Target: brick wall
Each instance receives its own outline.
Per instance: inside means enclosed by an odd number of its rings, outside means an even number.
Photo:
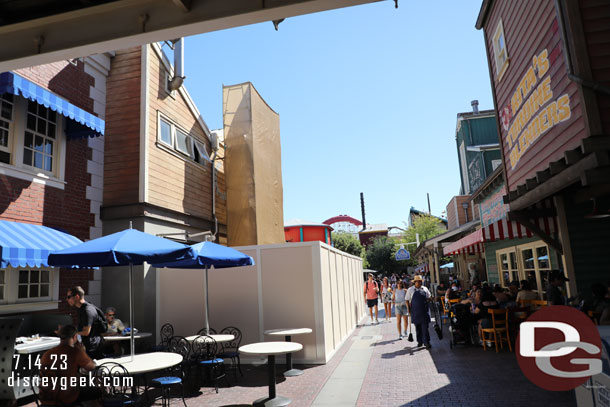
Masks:
[[[60,96],[67,100],[71,103],[93,114],[93,99],[91,99],[89,90],[91,86],[94,86],[94,78],[85,72],[83,62],[79,61],[75,65],[67,61],[62,61],[54,63],[20,69],[14,72]]]
[[[61,229],[83,240],[90,238],[90,229],[94,224],[94,216],[91,212],[90,202],[86,195],[87,187],[91,185],[91,176],[87,170],[87,161],[92,159],[92,152],[87,139],[66,140],[65,163],[65,186],[63,190],[35,182],[19,179],[0,174],[0,219],[26,223],[40,224]],[[95,83],[93,77],[84,71],[84,64],[80,61],[75,65],[65,61],[17,70],[16,73],[64,98],[73,104],[89,112],[93,113],[93,101],[90,97],[90,89]],[[89,281],[93,279],[93,270],[61,270],[59,282],[59,298],[63,299],[69,287],[76,285],[83,286],[87,291]],[[62,300],[59,310],[67,310],[67,304]]]

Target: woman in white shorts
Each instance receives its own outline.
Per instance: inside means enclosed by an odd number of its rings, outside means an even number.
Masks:
[[[398,339],[402,339],[403,335],[402,334],[401,323],[404,318],[404,328],[406,332],[408,325],[408,308],[406,302],[406,289],[404,288],[404,284],[402,280],[399,280],[397,284],[397,289],[393,293],[392,297],[392,301],[395,305],[395,311],[398,331],[399,335]]]
[[[381,298],[384,305],[385,316],[385,320],[389,322],[391,317],[392,295],[392,289],[390,285],[387,277],[384,276],[381,291]]]

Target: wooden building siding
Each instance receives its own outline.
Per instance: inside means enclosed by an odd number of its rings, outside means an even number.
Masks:
[[[554,96],[533,114],[526,126],[551,103],[564,94],[569,94],[571,114],[570,118],[557,124],[538,137],[525,151],[513,169],[509,155],[512,148],[517,148],[517,143],[509,142],[507,130],[501,128],[501,144],[504,154],[508,188],[512,190],[539,171],[548,167],[549,162],[561,158],[565,150],[577,147],[581,139],[587,136],[580,103],[580,96],[576,84],[567,77],[562,40],[557,19],[554,1],[550,0],[535,2],[515,2],[504,0],[495,1],[485,27],[487,45],[489,53],[488,57],[492,73],[497,102],[497,109],[501,113],[505,106],[510,106],[512,97],[524,76],[532,64],[532,59],[546,49],[548,53],[549,70],[542,78],[538,78],[535,87],[550,75],[550,86]],[[497,78],[493,41],[494,34],[501,17],[502,21],[509,60],[509,65],[501,79]],[[513,111],[510,125],[514,125],[514,120],[518,113],[524,109],[525,102],[532,93],[533,89],[525,96],[517,111]]]
[[[582,22],[587,44],[587,50],[589,55],[592,79],[610,88],[610,4],[602,2],[590,0],[580,0],[580,7]],[[604,134],[610,134],[610,97],[600,93],[597,97]]]
[[[608,262],[605,254],[608,250],[608,243],[610,239],[610,218],[600,219],[586,219],[585,216],[591,213],[592,207],[590,202],[576,205],[567,194],[564,203],[566,204],[567,226],[572,253],[578,254],[572,257],[576,277],[577,292],[590,292],[590,285],[596,282],[606,283],[608,279]]]
[[[103,202],[104,206],[110,206],[139,202],[139,151],[140,117],[140,102],[141,52],[140,47],[118,51],[112,61],[107,83],[106,125],[104,163],[104,181]]]
[[[168,209],[206,219],[212,220],[212,191],[211,164],[207,163],[203,166],[177,151],[163,145],[157,141],[158,114],[206,146],[208,153],[212,154],[211,144],[203,129],[181,94],[177,91],[172,97],[167,93],[164,85],[166,69],[163,65],[157,53],[152,48],[149,54],[149,106],[148,129],[148,202]],[[226,215],[225,202],[217,197],[216,204],[216,210],[219,223],[226,223]],[[219,173],[219,187],[224,189],[224,177]]]

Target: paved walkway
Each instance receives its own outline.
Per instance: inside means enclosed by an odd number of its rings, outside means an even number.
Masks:
[[[538,388],[529,382],[520,371],[514,354],[505,350],[497,353],[477,347],[458,347],[450,350],[447,338],[439,341],[431,328],[432,349],[415,348],[416,343],[398,339],[394,317],[390,323],[384,321],[378,325],[358,327],[327,365],[296,366],[304,370],[304,375],[287,379],[279,375],[283,370],[283,357],[278,358],[277,394],[293,399],[291,407],[308,406],[360,406],[364,407],[433,406],[543,406],[575,406],[574,392],[549,392]],[[236,382],[230,374],[231,387],[221,387],[218,395],[210,387],[201,388],[197,393],[187,396],[186,402],[189,407],[239,407],[251,405],[252,401],[267,395],[267,366],[253,366],[247,365],[242,367],[245,375]],[[172,399],[171,407],[182,407],[181,399]]]

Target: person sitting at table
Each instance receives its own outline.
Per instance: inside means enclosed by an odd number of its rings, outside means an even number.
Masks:
[[[105,316],[108,326],[108,328],[105,333],[102,334],[102,336],[112,336],[119,335],[124,331],[125,327],[122,321],[115,316],[117,310],[113,307],[108,307],[105,312]],[[111,350],[113,354],[119,356],[123,353],[121,344],[117,341],[111,342],[113,343],[108,343],[105,347],[105,353]]]
[[[86,353],[83,345],[77,340],[77,329],[72,325],[65,325],[59,329],[60,344],[44,353],[40,361],[41,377],[49,377],[42,381],[39,390],[39,398],[42,405],[69,405],[99,398],[100,394],[99,389],[94,387],[62,385],[62,381],[70,382],[72,377],[80,377],[79,368],[89,372],[95,369],[96,365]]]
[[[502,308],[506,308],[506,306],[509,302],[511,299],[510,297],[503,289],[499,284],[495,284],[493,290],[493,295],[500,306]]]
[[[116,335],[122,333],[125,327],[122,321],[115,316],[117,310],[113,307],[108,307],[105,312],[105,316],[108,326],[107,331],[102,335],[106,336],[111,335]]]
[[[536,293],[531,290],[531,286],[528,280],[521,280],[521,286],[519,291],[518,291],[516,299],[518,303],[525,300],[536,300],[538,297]]]
[[[476,298],[476,304],[473,312],[478,321],[479,330],[493,327],[491,316],[488,311],[490,309],[496,309],[500,307],[495,297],[491,291],[487,289],[482,289],[477,291]]]

